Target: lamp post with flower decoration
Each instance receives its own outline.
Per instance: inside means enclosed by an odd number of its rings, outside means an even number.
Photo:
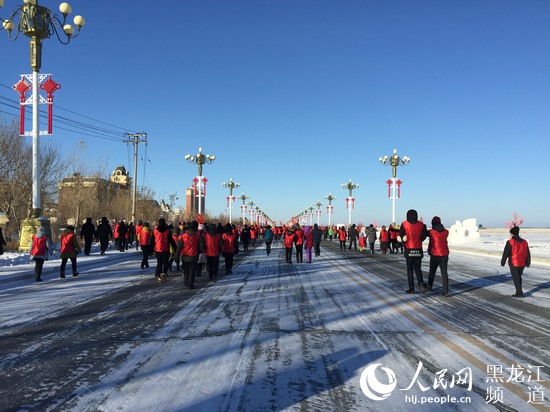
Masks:
[[[233,178],[230,178],[229,182],[225,182],[221,185],[229,189],[229,195],[227,198],[227,206],[229,210],[229,222],[231,225],[232,221],[232,210],[233,200],[234,202],[235,198],[233,195],[233,189],[240,186],[240,183],[233,182]]]
[[[355,200],[353,196],[353,190],[359,188],[359,184],[357,184],[353,183],[351,179],[350,179],[348,183],[341,184],[342,188],[346,189],[349,191],[349,195],[346,199],[346,204],[348,211],[349,218],[348,221],[348,225],[351,226],[352,218],[352,211],[354,208],[354,204]]]
[[[198,213],[202,215],[202,197],[206,195],[205,192],[207,179],[202,177],[202,169],[204,164],[210,164],[214,162],[216,157],[211,155],[202,153],[202,147],[199,147],[199,151],[196,155],[192,156],[188,154],[185,156],[185,160],[198,166],[198,178],[196,179],[196,183],[198,195]],[[204,191],[203,188],[203,183],[204,185]]]
[[[63,44],[68,44],[72,38],[77,37],[86,20],[81,16],[75,16],[74,21],[77,30],[76,35],[74,26],[67,23],[67,17],[72,11],[71,6],[65,2],[60,4],[59,9],[62,16],[53,13],[50,9],[39,5],[37,0],[24,0],[23,4],[17,7],[7,19],[1,18],[2,23],[0,30],[5,30],[10,40],[16,40],[21,33],[30,39],[30,64],[32,71],[32,76],[28,76],[32,81],[32,106],[33,110],[32,127],[32,201],[30,217],[39,220],[36,224],[23,224],[20,242],[20,250],[28,250],[30,242],[29,231],[34,231],[37,225],[49,226],[49,220],[42,218],[41,195],[41,164],[39,138],[40,134],[39,125],[39,104],[41,100],[39,93],[39,83],[43,82],[47,76],[43,75],[41,80],[39,74],[42,63],[42,44],[44,40],[54,36]],[[54,83],[49,75],[49,84],[43,85],[48,94],[48,103],[51,103],[52,93],[60,86]],[[51,134],[51,105],[50,105],[49,114],[49,125],[47,134]],[[0,0],[0,8],[4,6],[4,0]]]
[[[401,180],[397,180],[397,167],[401,165],[405,165],[409,163],[411,159],[406,156],[401,157],[397,155],[396,149],[394,149],[392,156],[384,156],[379,158],[379,161],[384,165],[388,165],[392,167],[392,179],[387,181],[388,185],[388,189],[392,189],[392,194],[388,193],[388,197],[392,197],[392,225],[395,226],[396,222],[396,198],[400,197],[400,186],[402,182]]]

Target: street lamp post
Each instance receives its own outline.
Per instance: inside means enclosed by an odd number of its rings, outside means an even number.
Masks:
[[[33,115],[32,124],[32,208],[31,217],[36,219],[42,216],[41,203],[41,166],[39,137],[40,133],[39,128],[39,73],[41,68],[42,54],[42,41],[55,35],[61,44],[68,44],[72,38],[77,37],[86,20],[81,16],[76,16],[73,21],[77,30],[76,34],[72,25],[66,22],[68,15],[73,11],[68,3],[60,3],[59,10],[62,15],[62,19],[47,8],[39,5],[37,0],[24,0],[24,4],[19,6],[7,19],[0,18],[2,22],[1,30],[5,30],[11,40],[16,40],[21,32],[30,39],[30,65],[33,71],[32,76],[33,81],[32,98]],[[28,230],[22,230],[20,247],[28,249],[29,240],[26,244],[23,244],[27,236],[22,235]],[[0,8],[4,6],[4,0],[0,0]]]
[[[242,193],[239,197],[242,201],[241,209],[242,217],[243,220],[242,225],[244,226],[246,222],[246,209],[247,211],[246,200],[250,197]]]
[[[352,218],[352,211],[354,207],[354,204],[355,200],[353,197],[353,190],[359,188],[359,184],[357,184],[353,183],[351,179],[350,179],[348,183],[342,184],[342,188],[346,189],[349,191],[349,195],[346,199],[346,206],[348,210],[348,216],[349,214],[348,222],[348,226],[351,226]]]
[[[319,201],[318,200],[315,204],[317,207],[317,212],[316,210],[317,218],[317,223],[318,227],[320,225],[320,221],[321,211],[320,206],[323,204]]]
[[[248,204],[250,207],[250,212],[249,210],[250,216],[250,223],[251,225],[254,220],[254,210],[253,205],[254,207],[254,203],[253,201],[249,201]]]
[[[387,182],[392,187],[392,225],[396,225],[396,197],[399,197],[400,193],[396,195],[396,186],[400,186],[402,182],[397,180],[397,167],[401,165],[405,165],[409,163],[411,159],[407,156],[399,157],[395,148],[392,156],[388,157],[389,156],[380,157],[379,160],[383,165],[390,165],[392,168],[392,179]],[[390,194],[387,195],[390,197]]]
[[[202,187],[203,183],[205,183],[202,177],[202,168],[204,164],[210,164],[214,162],[216,157],[211,155],[207,154],[206,155],[202,153],[202,147],[199,147],[199,152],[194,156],[187,154],[184,159],[189,162],[198,165],[198,183],[197,181],[198,189],[198,213],[202,215],[202,194],[203,192]]]
[[[229,210],[229,222],[231,225],[232,221],[232,205],[235,198],[233,195],[233,189],[240,186],[240,183],[233,182],[233,178],[230,178],[229,182],[226,182],[222,183],[222,186],[229,188],[229,197],[227,197],[228,206]]]
[[[333,207],[331,204],[332,200],[334,200],[337,198],[330,193],[326,196],[324,198],[328,200],[327,210],[328,220],[328,225],[330,228],[331,224],[331,216],[333,213]]]

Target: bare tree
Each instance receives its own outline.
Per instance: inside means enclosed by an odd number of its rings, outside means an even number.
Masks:
[[[30,206],[30,201],[32,193],[32,169],[30,166],[32,162],[32,150],[29,144],[25,144],[25,139],[19,136],[17,126],[14,122],[11,124],[0,123],[0,210],[7,214],[9,220],[8,227],[10,231],[17,231],[21,220],[25,215],[26,206]]]

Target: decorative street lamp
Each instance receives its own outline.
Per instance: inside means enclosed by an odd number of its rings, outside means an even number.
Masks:
[[[243,220],[242,225],[244,226],[246,222],[246,209],[247,211],[246,200],[250,197],[242,193],[239,197],[242,201],[241,209],[242,217]]]
[[[389,156],[380,157],[379,160],[383,165],[390,165],[392,168],[392,179],[387,181],[388,185],[388,197],[392,198],[392,226],[396,224],[396,185],[399,190],[397,197],[400,197],[400,186],[402,182],[401,180],[397,180],[397,167],[401,165],[405,165],[409,163],[411,159],[407,156],[399,157],[395,148],[392,156],[388,157]],[[389,191],[390,186],[393,190],[391,197]]]
[[[348,225],[351,226],[352,218],[351,219],[352,213],[352,209],[354,208],[354,204],[355,200],[353,197],[353,190],[357,188],[359,188],[359,184],[357,184],[353,183],[351,179],[350,179],[348,183],[342,184],[342,188],[349,190],[349,195],[346,199],[346,206],[348,210],[349,217],[348,221]]]
[[[320,219],[321,213],[320,206],[323,204],[319,201],[318,200],[315,204],[317,207],[317,212],[316,210],[317,218],[317,224],[319,227],[320,223]]]
[[[334,200],[337,198],[330,193],[326,196],[324,198],[328,200],[327,210],[328,220],[328,225],[330,228],[331,224],[331,216],[333,213],[333,207],[331,204],[332,200]]]
[[[30,65],[32,69],[32,100],[33,111],[32,132],[32,208],[31,217],[36,219],[42,216],[41,203],[41,184],[40,180],[41,168],[39,137],[39,73],[41,68],[42,54],[42,41],[55,35],[61,44],[68,44],[72,38],[77,37],[86,20],[81,16],[76,16],[73,21],[77,29],[76,35],[72,25],[66,23],[67,16],[72,12],[71,6],[67,3],[61,3],[59,9],[62,15],[62,19],[47,8],[37,4],[37,0],[26,0],[6,19],[0,18],[2,25],[0,29],[6,31],[10,40],[16,40],[21,32],[30,39]],[[20,246],[27,250],[30,243],[30,236],[27,240],[26,234],[30,229],[34,235],[34,226],[27,224],[28,228],[22,229],[22,233]],[[0,0],[0,8],[4,6],[4,0]],[[47,219],[39,219],[44,221],[48,223]]]
[[[206,189],[206,183],[207,179],[202,177],[202,168],[204,164],[210,164],[214,162],[216,157],[208,154],[204,155],[202,152],[202,147],[199,147],[199,152],[194,156],[187,154],[184,159],[189,162],[198,165],[198,177],[196,181],[196,185],[198,186],[198,213],[202,215],[202,200],[203,192],[202,188],[203,184]]]
[[[231,177],[229,181],[230,182],[226,182],[222,183],[222,186],[229,188],[229,196],[225,199],[227,199],[227,206],[229,210],[229,222],[231,225],[232,221],[232,205],[235,198],[233,195],[233,189],[240,186],[240,183],[234,183]]]
[[[253,201],[249,201],[248,204],[250,207],[250,212],[249,210],[250,216],[250,224],[251,222],[251,225],[254,220],[254,208],[253,210],[254,203]]]

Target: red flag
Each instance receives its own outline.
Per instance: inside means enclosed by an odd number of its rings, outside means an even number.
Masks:
[[[205,219],[203,217],[200,213],[197,213],[197,222],[201,224],[204,224],[205,223]]]

